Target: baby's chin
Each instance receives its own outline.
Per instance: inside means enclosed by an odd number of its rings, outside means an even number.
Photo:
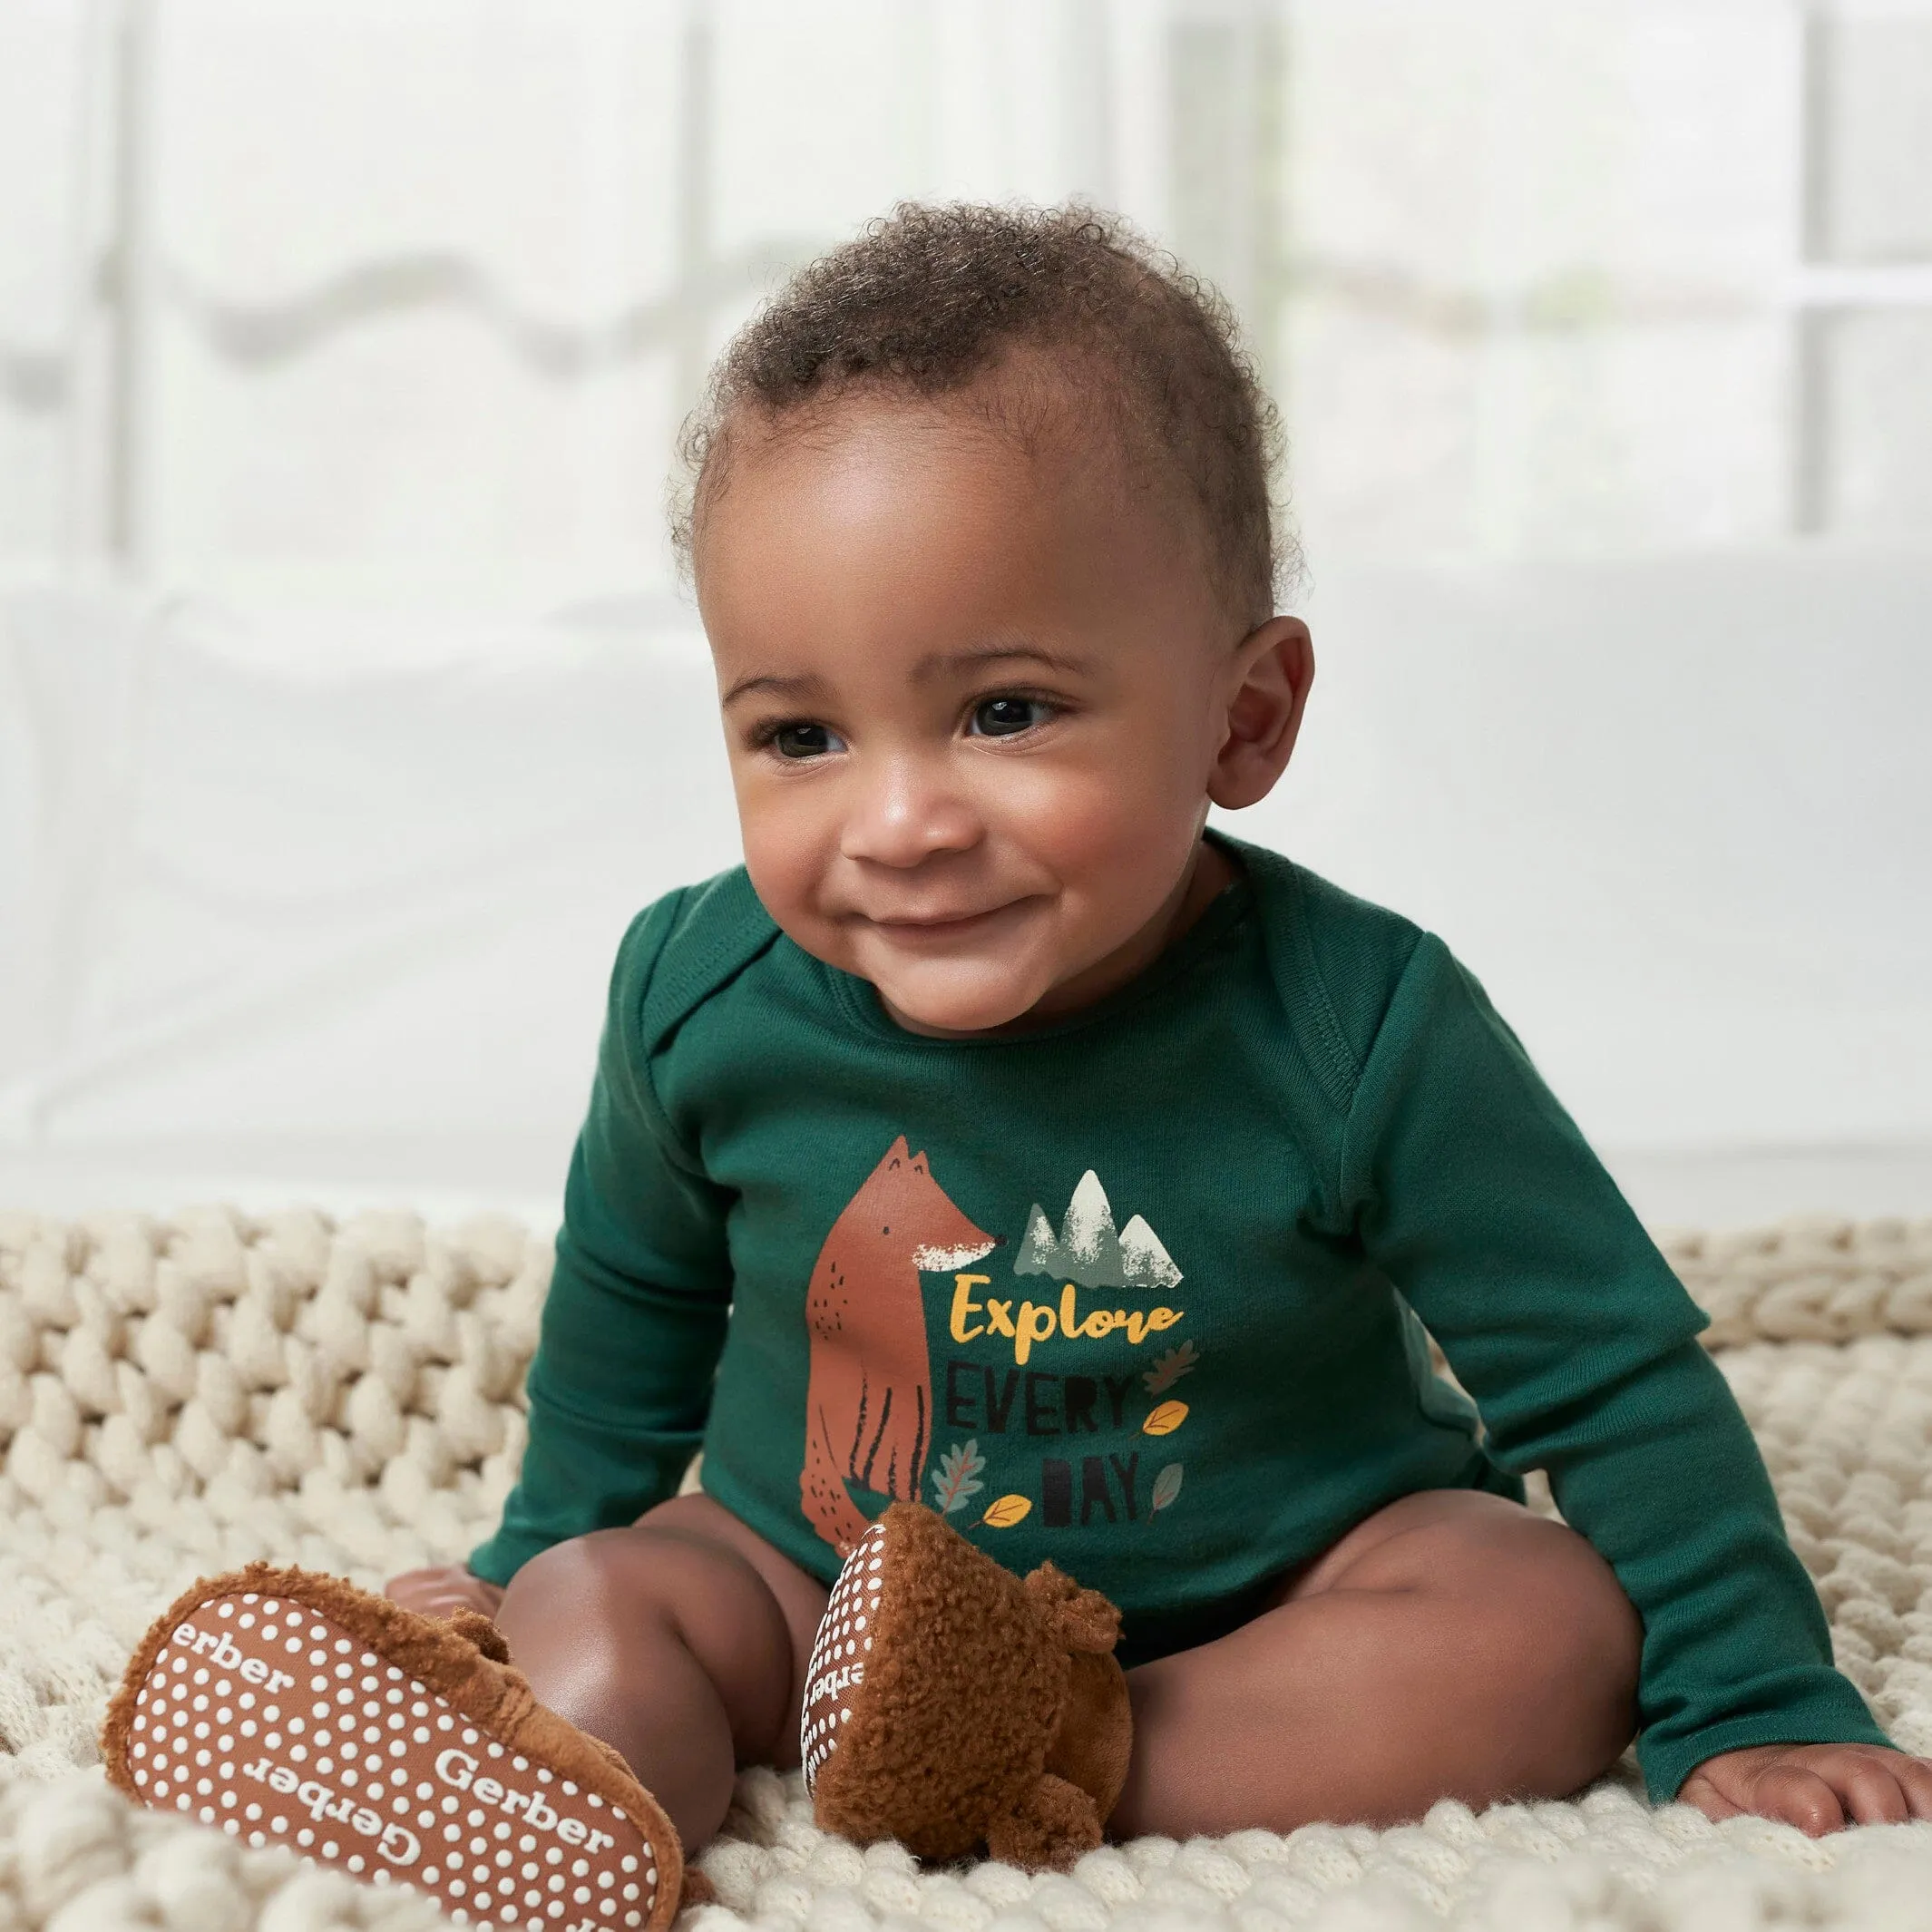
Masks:
[[[912,1029],[949,1034],[978,1034],[1000,1029],[1023,1019],[1055,984],[1052,971],[1040,962],[995,961],[968,957],[903,962],[868,960],[854,968],[872,982],[891,1016]]]

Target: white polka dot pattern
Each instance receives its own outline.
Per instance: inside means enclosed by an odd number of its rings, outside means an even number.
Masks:
[[[801,1749],[806,1791],[813,1791],[817,1774],[836,1746],[842,1726],[850,1720],[852,1693],[864,1682],[865,1655],[872,1650],[885,1565],[885,1528],[876,1520],[864,1533],[847,1559],[832,1591],[815,1640],[808,1667],[801,1722]]]
[[[382,1660],[328,1618],[297,1602],[249,1593],[210,1600],[175,1627],[138,1690],[128,1747],[132,1779],[148,1805],[186,1814],[258,1848],[274,1841],[373,1883],[415,1890],[432,1897],[459,1925],[638,1932],[656,1901],[658,1873],[652,1846],[621,1809],[503,1746],[428,1687]]]

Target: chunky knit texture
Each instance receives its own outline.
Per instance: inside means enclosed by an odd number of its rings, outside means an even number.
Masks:
[[[123,1215],[73,1224],[0,1215],[0,1927],[37,1932],[167,1927],[173,1932],[433,1927],[434,1910],[128,1804],[102,1782],[96,1742],[110,1693],[149,1621],[195,1576],[268,1556],[376,1582],[395,1569],[462,1553],[495,1520],[521,1443],[520,1386],[548,1273],[548,1247],[501,1221],[432,1234],[408,1216],[369,1216],[337,1226],[309,1212],[254,1219],[216,1210],[157,1223]],[[1028,1875],[995,1863],[925,1871],[892,1843],[860,1850],[815,1830],[799,1774],[746,1771],[724,1835],[698,1858],[723,1900],[684,1919],[686,1928],[930,1927],[951,1932],[1272,1932],[1276,1926],[1390,1932],[1440,1926],[1644,1932],[1920,1926],[1932,1878],[1932,1825],[1864,1830],[1816,1842],[1758,1820],[1712,1826],[1686,1806],[1645,1807],[1627,1766],[1573,1803],[1469,1810],[1449,1802],[1398,1831],[1322,1826],[1184,1843],[1152,1838],[1088,1854],[1071,1873]],[[1838,1659],[1902,1746],[1932,1752],[1932,1224],[1810,1222],[1741,1236],[1665,1238],[1665,1252],[1714,1322],[1706,1334],[1763,1448],[1792,1538],[1829,1611]]]

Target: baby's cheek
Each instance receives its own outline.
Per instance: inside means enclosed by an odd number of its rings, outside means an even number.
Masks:
[[[741,834],[746,867],[755,889],[769,914],[787,934],[816,953],[823,949],[806,937],[828,923],[817,911],[818,892],[829,860],[827,841],[810,810],[787,811],[757,803],[750,806],[740,793]]]
[[[1193,804],[1162,784],[1157,770],[1126,763],[1105,773],[1084,774],[1056,787],[1050,796],[1027,803],[1013,817],[1014,836],[1049,865],[1065,887],[1107,901],[1149,893],[1155,905],[1165,897],[1193,844]]]

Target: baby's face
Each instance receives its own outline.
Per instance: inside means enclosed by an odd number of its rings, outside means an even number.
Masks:
[[[808,952],[873,983],[893,1017],[920,1030],[960,1034],[1044,1020],[1102,994],[1187,893],[1243,657],[1239,631],[1214,604],[1197,551],[1156,500],[1129,498],[1107,462],[1078,447],[1027,454],[947,408],[880,399],[846,402],[820,424],[735,448],[727,485],[707,512],[697,553],[700,607],[715,656],[748,873],[780,928]]]

